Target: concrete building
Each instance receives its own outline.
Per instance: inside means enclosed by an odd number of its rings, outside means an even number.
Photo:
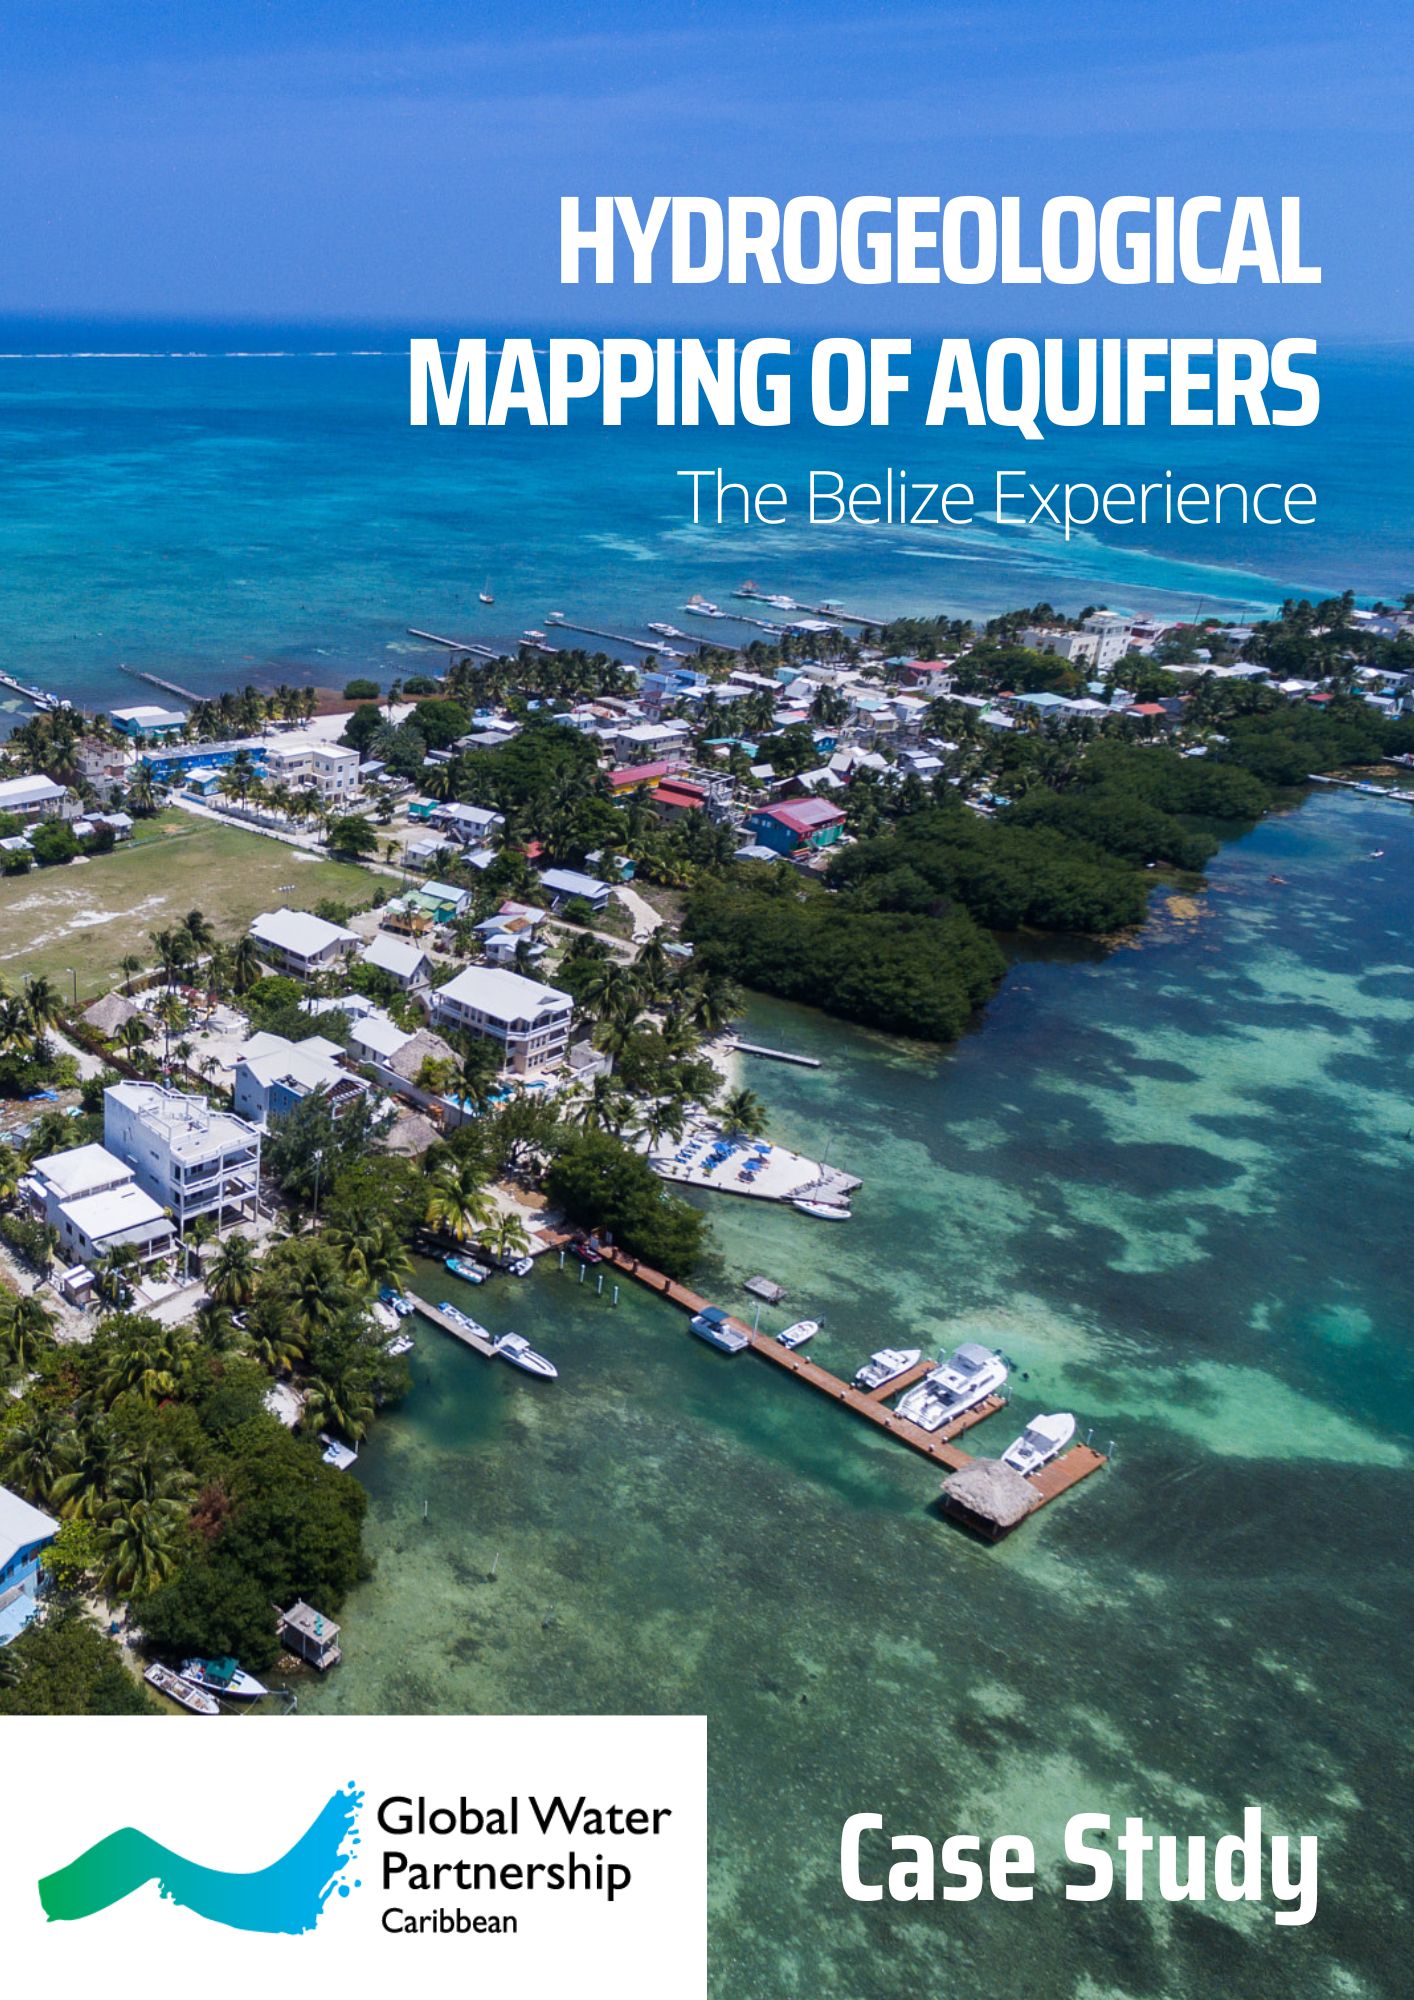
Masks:
[[[60,1524],[7,1488],[0,1487],[0,1647],[12,1642],[37,1614],[41,1553],[57,1536]]]
[[[20,1185],[37,1217],[57,1233],[59,1253],[67,1262],[95,1266],[113,1249],[134,1247],[142,1266],[171,1254],[175,1228],[164,1207],[137,1186],[133,1170],[126,1162],[101,1145],[89,1144],[36,1160]]]
[[[147,1083],[122,1082],[105,1090],[105,1148],[131,1167],[139,1187],[170,1212],[180,1232],[198,1215],[211,1216],[219,1228],[240,1218],[252,1218],[257,1214],[261,1134],[246,1120],[210,1106],[206,1098]]]
[[[233,1107],[238,1116],[266,1132],[309,1096],[322,1094],[335,1118],[369,1094],[367,1084],[340,1064],[338,1045],[316,1035],[295,1044],[278,1035],[265,1033],[252,1036],[236,1061],[233,1084]]]
[[[167,709],[151,704],[110,710],[110,720],[115,728],[128,737],[150,737],[176,734],[186,728],[188,720],[187,712]]]
[[[360,791],[359,751],[303,731],[263,740],[261,750],[268,782],[284,784],[292,790],[312,788],[324,804],[337,805],[352,800]]]
[[[361,941],[356,932],[308,913],[282,908],[256,917],[249,930],[263,960],[294,976],[306,979],[334,968],[354,952]]]
[[[572,996],[503,968],[470,967],[433,994],[433,1019],[438,1027],[471,1031],[499,1044],[504,1068],[518,1076],[543,1069],[562,1060],[567,1049],[573,1010]]]
[[[478,806],[457,802],[436,805],[425,817],[426,823],[463,845],[483,845],[491,839],[496,829],[504,825],[504,815]]]
[[[40,773],[0,781],[0,814],[13,815],[30,822],[54,817],[72,819],[79,812],[79,801],[62,786]]]
[[[414,994],[425,992],[431,982],[432,960],[419,944],[380,931],[362,953],[363,963],[385,973],[405,991]]]

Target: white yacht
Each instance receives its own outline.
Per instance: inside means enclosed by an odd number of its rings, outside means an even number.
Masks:
[[[252,1675],[240,1668],[237,1662],[230,1658],[208,1659],[194,1658],[182,1662],[181,1678],[190,1684],[231,1698],[260,1699],[268,1693],[268,1688]]]
[[[694,594],[682,608],[685,612],[699,616],[713,618],[722,618],[726,616],[719,606],[699,594]]]
[[[843,1221],[851,1219],[850,1209],[841,1202],[829,1202],[806,1198],[796,1198],[791,1200],[791,1206],[797,1211],[820,1219],[834,1221]]]
[[[820,1329],[820,1321],[806,1318],[795,1322],[778,1333],[777,1338],[780,1344],[789,1349],[796,1349],[807,1343]]]
[[[1072,1413],[1041,1414],[1032,1419],[1023,1432],[1001,1455],[1001,1463],[1022,1475],[1036,1473],[1054,1460],[1075,1435],[1076,1421]]]
[[[548,1379],[556,1379],[559,1371],[554,1364],[532,1347],[526,1338],[515,1333],[508,1333],[496,1339],[494,1349],[496,1355],[526,1372]]]
[[[1008,1369],[998,1354],[979,1343],[969,1342],[960,1345],[949,1360],[943,1362],[901,1398],[896,1411],[925,1430],[934,1431],[953,1421],[1002,1388],[1007,1380]]]
[[[852,1379],[853,1386],[863,1390],[876,1390],[902,1377],[918,1364],[922,1357],[922,1349],[908,1349],[884,1348],[873,1353],[855,1373]]]

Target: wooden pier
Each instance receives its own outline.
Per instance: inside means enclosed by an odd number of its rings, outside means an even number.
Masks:
[[[922,1359],[911,1371],[879,1389],[865,1392],[773,1338],[730,1316],[727,1323],[745,1336],[753,1352],[950,1472],[974,1463],[973,1456],[953,1441],[1006,1406],[1007,1399],[995,1394],[938,1431],[928,1431],[899,1414],[887,1401],[923,1378],[936,1364]],[[1026,1481],[1039,1496],[1034,1512],[1107,1464],[1105,1455],[1079,1443]],[[702,1312],[710,1301],[615,1247],[604,1247],[601,1260],[692,1315]]]
[[[120,662],[119,670],[180,700],[194,705],[199,703],[203,698],[185,687],[146,670],[136,669]]]
[[[416,1294],[409,1292],[405,1295],[411,1299],[416,1311],[432,1324],[458,1341],[464,1346],[488,1359],[495,1356],[495,1348],[492,1340],[473,1333],[470,1329],[451,1318],[439,1308],[433,1306]]]
[[[771,593],[746,585],[733,592],[735,598],[767,603],[784,614],[799,613],[821,618],[835,623],[882,628],[889,621],[848,612],[833,604],[812,605],[793,600],[787,605],[775,603],[774,599],[787,593]]]
[[[729,1053],[738,1053],[776,1060],[787,1064],[814,1069],[822,1067],[821,1059],[735,1039],[730,1046]]]

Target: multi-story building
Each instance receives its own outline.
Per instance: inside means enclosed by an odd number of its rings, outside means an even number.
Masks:
[[[132,1248],[143,1267],[172,1253],[174,1227],[163,1206],[137,1186],[132,1168],[101,1145],[89,1144],[36,1160],[20,1185],[37,1217],[56,1233],[60,1255],[69,1262],[95,1266],[112,1250]]]
[[[199,1215],[211,1216],[219,1229],[241,1218],[254,1218],[258,1209],[260,1135],[248,1121],[209,1105],[207,1098],[148,1083],[122,1082],[105,1090],[105,1148],[132,1168],[138,1186],[169,1212],[181,1233]]]
[[[27,821],[58,817],[72,820],[79,811],[79,801],[65,788],[40,773],[0,781],[0,814],[13,815]]]
[[[250,932],[262,960],[303,980],[333,969],[353,953],[361,942],[356,932],[308,913],[284,908],[260,915],[251,923]]]
[[[58,1535],[60,1524],[8,1489],[0,1486],[0,1647],[14,1639],[37,1614],[41,1551]]]
[[[239,1055],[234,1071],[233,1106],[238,1115],[266,1131],[308,1097],[321,1094],[335,1118],[370,1094],[367,1083],[341,1066],[339,1046],[316,1034],[296,1044],[276,1034],[262,1033],[251,1038]]]
[[[503,1068],[517,1075],[544,1069],[562,1060],[567,1050],[573,1010],[572,996],[505,969],[474,965],[433,993],[433,1019],[438,1027],[471,1031],[500,1045]]]
[[[263,741],[260,749],[269,782],[286,784],[291,790],[312,788],[324,803],[337,805],[355,797],[360,790],[359,751],[306,732],[297,732]]]

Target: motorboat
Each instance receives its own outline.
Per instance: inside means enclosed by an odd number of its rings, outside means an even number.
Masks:
[[[678,628],[669,623],[661,621],[649,621],[647,629],[667,639],[682,639],[688,636]]]
[[[795,1322],[778,1333],[777,1338],[780,1344],[790,1349],[796,1349],[807,1343],[820,1329],[820,1321],[806,1318]]]
[[[718,605],[695,593],[682,608],[686,612],[693,615],[712,618],[723,618],[727,616]]]
[[[581,1236],[571,1239],[571,1247],[582,1261],[589,1264],[596,1264],[602,1261],[602,1252],[597,1242],[590,1237]]]
[[[385,1344],[384,1352],[392,1358],[398,1358],[414,1350],[416,1343],[413,1336],[405,1332],[400,1332]]]
[[[709,1306],[690,1320],[690,1330],[700,1338],[726,1354],[737,1354],[750,1345],[750,1337],[744,1330],[732,1324],[729,1317],[722,1309]]]
[[[241,1668],[233,1658],[209,1659],[194,1658],[182,1662],[181,1678],[191,1685],[209,1690],[213,1693],[239,1699],[258,1699],[270,1692],[264,1684]]]
[[[532,1347],[524,1337],[515,1333],[508,1333],[495,1340],[494,1351],[497,1356],[526,1372],[548,1379],[557,1379],[558,1369],[551,1361]]]
[[[806,1198],[792,1199],[791,1206],[799,1212],[821,1219],[835,1221],[843,1221],[851,1218],[851,1212],[848,1206],[838,1203],[832,1203]]]
[[[956,1420],[1003,1387],[1008,1377],[1007,1365],[996,1352],[974,1341],[960,1345],[949,1360],[942,1362],[903,1396],[896,1406],[897,1412],[926,1431],[935,1431]]]
[[[1056,1458],[1073,1437],[1076,1429],[1076,1420],[1072,1413],[1060,1412],[1035,1416],[1022,1433],[1001,1455],[1001,1462],[1022,1475],[1038,1472]]]
[[[884,1348],[873,1353],[855,1373],[852,1379],[853,1386],[866,1391],[879,1389],[907,1374],[922,1359],[922,1349]]]
[[[479,1338],[494,1343],[493,1337],[485,1327],[447,1301],[442,1301],[439,1306],[440,1313],[459,1327]]]
[[[144,1680],[191,1713],[207,1716],[220,1716],[219,1704],[211,1694],[187,1681],[171,1669],[158,1663],[153,1663],[144,1671]]]
[[[469,1260],[456,1255],[448,1255],[444,1260],[445,1269],[468,1284],[479,1285],[484,1282],[489,1274],[485,1268]]]
[[[389,1287],[384,1287],[380,1292],[380,1301],[386,1305],[399,1317],[405,1317],[415,1312],[416,1308],[411,1298]]]
[[[358,1454],[356,1449],[341,1442],[325,1433],[320,1433],[320,1441],[325,1447],[322,1456],[323,1462],[341,1471],[350,1469],[357,1459]]]
[[[546,637],[545,631],[539,628],[525,628],[521,636],[526,640],[534,643],[543,642]]]
[[[519,1277],[527,1277],[533,1272],[534,1264],[533,1259],[528,1255],[513,1257],[501,1267],[507,1274]]]

